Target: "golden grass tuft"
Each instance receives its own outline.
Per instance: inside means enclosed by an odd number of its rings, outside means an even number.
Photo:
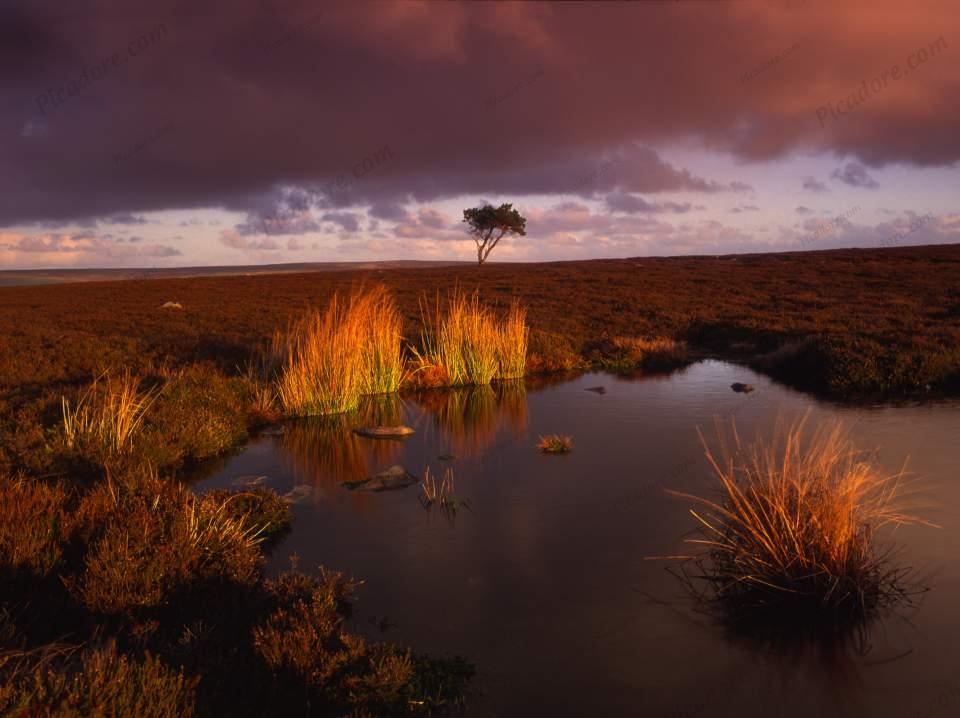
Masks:
[[[525,376],[529,331],[526,321],[526,311],[517,299],[514,299],[505,318],[498,328],[497,354],[498,358],[498,379],[518,379]]]
[[[562,436],[554,434],[540,437],[537,447],[543,452],[557,454],[571,452],[573,443],[571,436]]]
[[[378,286],[359,295],[353,305],[358,321],[363,322],[366,336],[361,354],[361,393],[367,395],[396,393],[406,377],[404,356],[402,346],[403,319],[394,299],[384,287]]]
[[[285,411],[299,416],[336,414],[355,410],[361,395],[396,392],[405,377],[401,343],[402,319],[391,296],[382,286],[370,289],[355,289],[345,301],[335,295],[324,312],[314,310],[292,323],[287,332],[275,334],[272,351],[274,359],[280,366],[276,392]]]
[[[863,453],[856,450],[840,424],[824,424],[807,436],[805,416],[790,427],[779,422],[772,441],[742,442],[734,427],[732,444],[721,437],[721,450],[717,456],[703,443],[720,489],[719,498],[711,499],[673,492],[677,496],[693,500],[700,508],[690,510],[698,522],[699,536],[688,541],[705,551],[695,558],[700,569],[698,576],[707,586],[700,594],[718,602],[730,618],[795,621],[800,616],[864,619],[875,609],[895,604],[909,595],[903,584],[908,571],[894,565],[890,549],[879,546],[876,533],[883,527],[922,522],[902,511],[904,473],[884,475]]]
[[[159,389],[140,390],[140,380],[128,371],[118,377],[102,376],[96,379],[80,397],[74,406],[66,397],[61,399],[64,437],[68,448],[72,450],[92,450],[103,458],[121,455],[130,451],[135,436],[141,431],[145,414],[159,394]]]
[[[517,301],[513,301],[504,321],[498,321],[493,311],[481,303],[477,293],[468,296],[459,290],[454,290],[447,299],[445,313],[441,314],[439,295],[433,312],[426,311],[421,301],[424,330],[421,337],[422,353],[413,351],[418,373],[430,378],[417,383],[432,385],[486,385],[496,378],[521,378],[525,372],[528,335],[525,311]]]

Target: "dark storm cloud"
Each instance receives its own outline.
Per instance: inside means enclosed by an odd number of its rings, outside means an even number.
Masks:
[[[835,169],[831,175],[832,178],[853,187],[872,189],[877,189],[880,185],[874,178],[870,176],[867,170],[863,165],[853,162],[849,162],[841,168]]]
[[[882,98],[846,121],[820,127],[814,112],[819,103],[915,48],[917,37],[955,37],[960,18],[949,5],[891,3],[885,8],[791,6],[779,3],[473,4],[326,2],[291,0],[269,4],[254,0],[71,0],[15,0],[0,7],[0,136],[0,225],[99,217],[124,212],[221,207],[268,218],[276,187],[292,188],[287,206],[296,214],[355,206],[394,207],[409,203],[457,196],[550,194],[589,197],[610,193],[713,192],[749,189],[734,178],[704,178],[663,161],[655,148],[677,141],[696,143],[746,159],[772,159],[802,149],[834,151],[872,167],[892,162],[942,166],[960,158],[956,120],[960,95],[956,62],[933,62],[887,89]],[[791,53],[748,83],[730,81],[797,43],[818,51]],[[113,159],[131,148],[143,148],[127,161]],[[504,98],[488,109],[487,98]]]

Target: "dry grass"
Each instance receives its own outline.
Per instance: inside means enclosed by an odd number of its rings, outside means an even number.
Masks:
[[[286,334],[277,334],[274,339],[273,352],[282,365],[276,389],[284,410],[293,415],[322,415],[342,413],[356,408],[361,388],[360,362],[365,332],[356,315],[350,311],[350,304],[334,295],[325,312],[313,311],[291,324]]]
[[[361,353],[361,393],[367,395],[396,393],[406,377],[402,341],[403,318],[391,294],[381,285],[358,295],[353,305],[353,311],[358,314],[356,320],[362,322],[367,333]]]
[[[567,453],[572,450],[572,437],[566,436],[555,435],[541,436],[537,445],[542,452],[556,454]]]
[[[140,390],[140,379],[125,371],[118,377],[101,376],[82,394],[74,406],[65,398],[61,398],[64,438],[70,450],[92,450],[102,457],[119,456],[132,449],[134,437],[141,431],[145,414],[159,394],[159,389]]]
[[[277,393],[284,410],[290,414],[303,416],[336,414],[355,410],[361,395],[397,392],[404,377],[404,363],[401,344],[402,318],[391,296],[383,287],[353,290],[345,301],[335,294],[324,312],[312,311],[293,323],[286,332],[274,335],[272,351],[274,361],[280,365]]]
[[[414,351],[416,372],[428,378],[418,377],[418,383],[425,385],[487,385],[495,378],[518,378],[524,376],[528,337],[525,311],[517,300],[513,302],[505,319],[499,322],[493,311],[481,303],[478,294],[468,296],[456,288],[447,298],[445,314],[441,312],[439,294],[433,312],[426,311],[421,301],[422,322],[424,329],[421,337],[422,353]]]
[[[903,583],[906,572],[892,564],[890,550],[878,547],[877,532],[881,527],[919,522],[901,510],[904,474],[885,475],[863,453],[856,450],[839,424],[823,425],[807,436],[806,416],[790,427],[779,424],[772,441],[742,442],[734,427],[731,443],[721,438],[721,450],[717,456],[707,447],[706,453],[720,486],[720,496],[716,500],[676,493],[697,503],[700,508],[691,510],[699,525],[699,537],[688,540],[705,551],[695,558],[703,572],[694,578],[706,581],[705,595],[718,602],[731,616],[750,620],[753,616],[792,621],[800,611],[817,616],[864,618],[875,608],[892,604],[906,595]]]
[[[526,311],[517,299],[514,299],[505,318],[499,327],[497,348],[498,362],[498,379],[519,379],[525,375],[529,332],[526,320]]]

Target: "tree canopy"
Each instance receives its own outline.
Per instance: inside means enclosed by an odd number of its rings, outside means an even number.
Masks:
[[[496,208],[488,203],[481,206],[464,210],[464,222],[468,224],[468,230],[477,245],[477,252],[478,264],[482,265],[496,245],[506,233],[522,236],[526,234],[525,230],[526,220],[511,204],[503,204]]]

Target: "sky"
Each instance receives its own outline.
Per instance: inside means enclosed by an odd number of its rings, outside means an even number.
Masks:
[[[288,0],[4,0],[0,5],[0,268],[149,267],[402,259],[473,260],[477,253],[461,219],[465,207],[510,202],[527,218],[527,236],[504,238],[490,261],[530,261],[895,246],[960,242],[960,16],[955,1],[689,0],[634,3],[463,3]]]

